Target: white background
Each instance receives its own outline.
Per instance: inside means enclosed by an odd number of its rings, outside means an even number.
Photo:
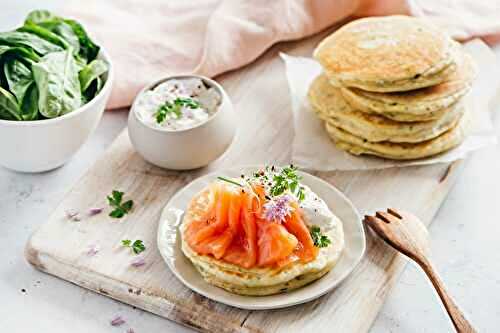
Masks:
[[[87,170],[126,125],[126,112],[106,112],[96,132],[77,154],[69,164],[55,171],[36,175],[20,174],[0,168],[0,328],[2,332],[49,332],[53,333],[106,332],[125,332],[128,327],[133,327],[136,333],[175,332],[189,332],[190,330],[162,318],[99,295],[35,270],[25,260],[23,254],[25,242],[33,230],[43,223],[68,190]],[[458,181],[438,213],[430,229],[431,239],[435,262],[450,291],[479,330],[485,332],[498,331],[500,321],[500,147],[496,146],[476,153],[468,159]],[[433,291],[422,273],[412,265],[408,265],[397,285],[391,292],[373,327],[371,332],[453,332],[452,327]],[[45,1],[43,6],[39,0],[0,0],[0,31],[11,29],[19,23],[30,9],[41,7],[52,9],[61,1]],[[110,327],[109,320],[119,313],[128,323],[120,327]],[[500,46],[495,52],[500,57]]]

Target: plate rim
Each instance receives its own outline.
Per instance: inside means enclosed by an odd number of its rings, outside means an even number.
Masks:
[[[339,276],[338,282],[323,290],[302,298],[295,300],[272,305],[252,304],[251,299],[254,298],[272,297],[277,295],[257,296],[247,296],[234,294],[235,295],[245,297],[249,300],[248,304],[242,304],[240,302],[224,299],[218,296],[194,286],[188,281],[184,277],[171,263],[171,259],[166,257],[165,250],[162,250],[163,240],[162,234],[168,221],[165,217],[169,204],[180,196],[183,190],[201,179],[214,177],[218,174],[226,172],[235,172],[240,173],[244,170],[262,168],[266,165],[245,165],[229,168],[225,168],[202,175],[192,180],[181,188],[166,202],[161,211],[157,232],[157,248],[163,260],[169,269],[180,282],[187,288],[211,300],[240,309],[249,310],[265,310],[285,308],[309,302],[326,294],[342,284],[347,277],[354,271],[364,257],[366,252],[366,235],[365,230],[361,221],[361,216],[359,212],[352,202],[345,194],[333,185],[319,177],[303,170],[298,170],[299,174],[305,174],[319,182],[323,186],[339,195],[349,207],[357,218],[358,223],[361,234],[361,250],[353,265]],[[176,238],[179,234],[179,226],[175,226]],[[224,289],[219,289],[229,294],[233,294]],[[203,279],[200,274],[199,279]],[[204,283],[208,283],[203,280]]]

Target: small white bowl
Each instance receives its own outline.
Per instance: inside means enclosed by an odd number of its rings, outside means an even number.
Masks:
[[[41,172],[50,170],[61,166],[69,160],[80,148],[97,126],[104,110],[111,91],[113,80],[113,67],[109,56],[101,49],[98,58],[106,61],[109,65],[109,70],[104,77],[106,82],[100,92],[90,101],[76,110],[59,117],[45,120],[21,121],[0,120],[0,165],[19,172]]]
[[[137,151],[146,161],[163,168],[178,170],[189,170],[205,166],[222,155],[228,148],[233,140],[236,130],[236,122],[232,104],[226,92],[217,82],[206,77],[197,75],[177,75],[164,78],[146,86],[136,97],[129,113],[128,124],[129,135],[132,143]],[[199,78],[207,85],[216,89],[221,97],[221,103],[215,113],[203,123],[187,129],[175,130],[160,128],[154,128],[141,121],[135,111],[138,97],[143,93],[170,79],[183,79],[185,78]]]

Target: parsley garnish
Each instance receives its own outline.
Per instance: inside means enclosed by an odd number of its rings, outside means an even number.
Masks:
[[[158,124],[162,123],[166,119],[167,115],[171,114],[173,113],[178,120],[182,115],[181,108],[184,106],[193,109],[199,108],[200,106],[199,102],[190,98],[185,98],[177,97],[173,102],[167,101],[159,107],[155,114],[156,120]]]
[[[131,200],[122,203],[124,192],[113,190],[111,195],[107,196],[108,202],[110,206],[114,208],[114,210],[109,213],[109,216],[115,218],[120,218],[124,216],[125,214],[129,213],[133,206],[133,201]]]
[[[234,185],[236,185],[240,187],[244,187],[243,185],[233,180],[223,177],[219,176],[218,178],[217,176],[217,179],[230,183]]]
[[[128,239],[124,240],[122,240],[122,244],[124,247],[128,247],[132,249],[132,251],[136,254],[138,254],[146,250],[146,248],[142,240],[135,240],[132,244],[132,241]]]
[[[301,177],[296,174],[297,168],[293,166],[282,168],[280,173],[273,175],[273,184],[269,191],[272,196],[277,196],[283,193],[288,190],[295,194],[300,201],[304,200],[305,196],[304,187],[300,186],[299,183]]]
[[[310,234],[313,240],[315,246],[319,248],[327,247],[330,243],[331,245],[331,240],[326,235],[322,235],[319,227],[317,226],[312,226],[310,230]]]

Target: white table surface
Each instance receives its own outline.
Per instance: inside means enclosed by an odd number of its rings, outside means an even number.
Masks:
[[[83,147],[67,165],[55,171],[33,175],[16,173],[0,168],[0,325],[2,332],[49,332],[53,333],[106,332],[125,332],[130,326],[138,333],[171,332],[190,332],[191,330],[154,315],[99,295],[33,269],[24,259],[23,250],[28,237],[48,216],[69,189],[85,172],[104,151],[126,124],[126,112],[106,112],[97,130]],[[436,217],[430,229],[431,241],[435,262],[450,291],[479,330],[485,332],[498,331],[500,321],[500,145],[479,151],[468,159],[464,170]],[[420,270],[410,264],[393,290],[373,326],[372,332],[452,332],[452,327],[434,292]],[[28,11],[41,5],[35,0],[22,0],[10,1],[2,0],[0,15],[0,31],[10,29],[20,22]],[[110,327],[109,320],[116,315],[121,315],[128,322],[120,327]],[[57,7],[58,0],[46,1],[44,7],[51,9]],[[495,51],[500,57],[500,47]]]

